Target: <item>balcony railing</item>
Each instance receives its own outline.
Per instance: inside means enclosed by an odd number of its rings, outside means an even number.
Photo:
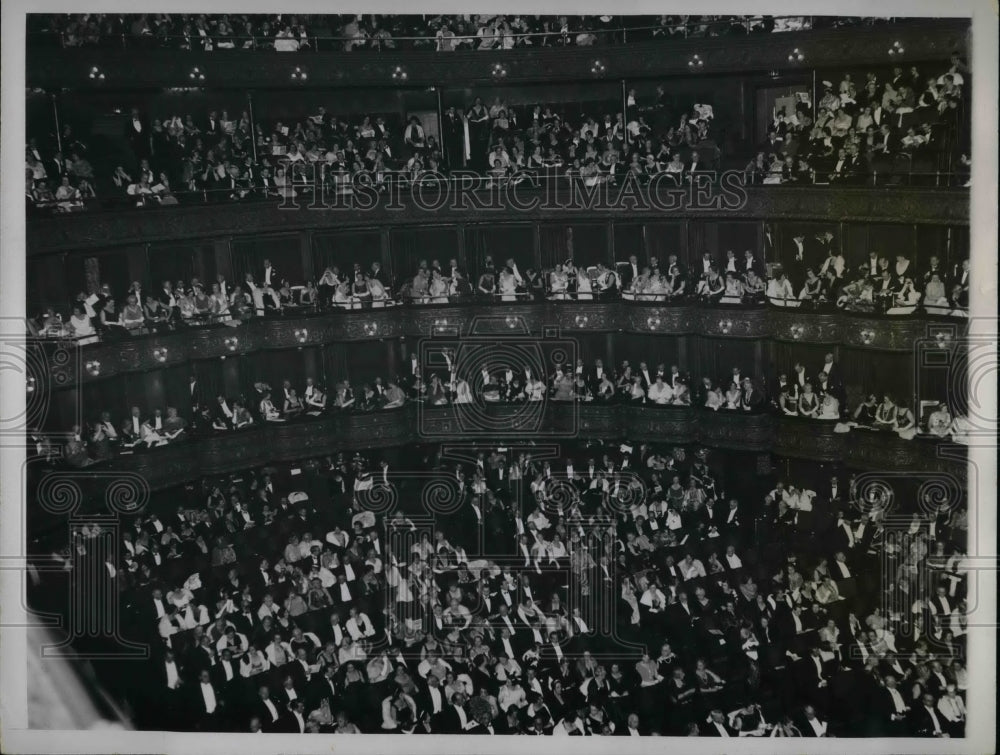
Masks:
[[[647,405],[593,404],[547,401],[528,418],[522,405],[477,406],[469,410],[457,405],[443,407],[409,404],[401,408],[367,413],[342,412],[282,423],[257,423],[241,430],[213,433],[146,450],[140,450],[73,471],[74,480],[85,488],[90,477],[96,490],[109,474],[137,475],[154,491],[212,476],[226,474],[252,467],[319,458],[347,450],[393,447],[432,439],[439,442],[463,441],[482,436],[482,423],[508,428],[505,433],[491,430],[487,442],[494,443],[525,436],[525,422],[543,423],[548,437],[577,437],[578,432],[593,437],[677,445],[697,443],[717,448],[765,453],[769,452],[826,462],[840,461],[853,468],[885,470],[946,470],[964,477],[963,448],[934,438],[901,439],[892,432],[863,431],[837,432],[837,422],[752,413]],[[36,481],[64,466],[35,456],[29,460],[29,474]]]

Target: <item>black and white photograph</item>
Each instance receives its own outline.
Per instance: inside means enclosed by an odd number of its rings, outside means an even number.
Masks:
[[[997,24],[995,3],[849,2],[773,6],[678,3],[571,4],[115,3],[4,3],[0,375],[3,527],[0,531],[0,739],[6,752],[635,753],[665,748],[684,753],[983,753],[996,751]],[[576,743],[507,739],[512,736],[581,737]]]

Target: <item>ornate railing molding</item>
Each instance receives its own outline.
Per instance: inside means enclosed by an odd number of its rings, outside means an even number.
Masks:
[[[54,90],[141,87],[190,87],[193,66],[207,75],[201,86],[272,87],[307,86],[293,82],[291,74],[297,66],[308,70],[308,87],[364,86],[399,87],[392,74],[398,66],[406,66],[408,86],[495,84],[494,65],[502,61],[505,71],[503,84],[545,81],[594,80],[594,60],[602,61],[601,79],[615,80],[630,77],[691,76],[690,58],[695,53],[706,62],[702,70],[713,74],[801,70],[828,67],[841,70],[846,59],[854,65],[887,64],[887,50],[898,41],[905,50],[894,59],[904,64],[947,59],[953,50],[966,54],[970,20],[938,18],[870,27],[758,35],[681,39],[578,48],[519,48],[502,51],[462,51],[439,53],[433,51],[325,52],[280,53],[233,51],[202,52],[171,50],[143,50],[142,65],[135,65],[137,53],[132,50],[36,48],[27,51],[27,86]],[[98,81],[88,77],[93,65],[99,65],[106,78]],[[789,55],[794,48],[803,51],[805,59],[789,63]]]
[[[840,464],[853,468],[879,470],[945,471],[964,479],[965,470],[961,455],[949,457],[939,454],[940,444],[922,440],[904,441],[893,434],[853,430],[849,433],[835,433],[836,423],[775,416],[761,413],[714,412],[692,408],[548,402],[536,419],[546,431],[545,440],[572,440],[580,436],[683,445],[695,443],[722,449],[766,453]],[[457,407],[431,407],[411,405],[398,410],[369,413],[343,413],[306,421],[261,425],[238,432],[219,434],[117,458],[94,473],[107,477],[109,470],[140,475],[153,491],[211,476],[259,466],[322,457],[342,450],[373,449],[401,446],[413,442],[505,442],[503,437],[470,434]],[[524,414],[524,405],[495,405],[481,409],[495,421],[512,421]],[[92,470],[78,470],[74,474],[85,480]],[[530,431],[521,431],[521,439],[534,437]]]
[[[404,199],[403,207],[389,210],[383,204],[365,212],[334,209],[281,208],[278,200],[246,203],[198,205],[74,213],[28,220],[26,249],[29,255],[110,247],[118,245],[247,236],[271,233],[394,227],[449,223],[460,224],[555,221],[570,222],[604,221],[627,222],[656,222],[692,219],[704,221],[771,220],[967,225],[969,221],[969,193],[962,189],[915,189],[899,187],[877,188],[768,187],[744,189],[745,203],[727,212],[717,206],[699,208],[688,203],[674,211],[650,210],[645,212],[629,206],[547,207],[544,198],[533,210],[497,210],[486,213],[469,208],[444,207],[431,213]],[[529,201],[529,191],[519,201]]]
[[[912,352],[920,341],[936,338],[940,332],[953,340],[966,331],[967,321],[945,318],[867,316],[841,312],[820,313],[807,310],[760,307],[638,304],[616,300],[605,303],[581,302],[541,302],[528,304],[403,306],[394,308],[328,312],[309,316],[255,319],[234,327],[199,328],[61,350],[61,359],[45,359],[52,381],[47,384],[61,388],[127,373],[160,369],[199,359],[231,357],[267,350],[294,349],[332,343],[407,338],[447,338],[475,335],[540,337],[548,331],[572,338],[573,334],[625,332],[639,334],[677,336],[695,335],[731,339],[746,339],[838,345],[881,351]],[[41,353],[61,343],[43,340],[32,343]]]

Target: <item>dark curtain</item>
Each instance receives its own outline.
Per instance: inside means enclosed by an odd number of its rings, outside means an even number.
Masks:
[[[916,226],[913,228],[915,239],[914,257],[910,259],[918,270],[927,269],[931,256],[937,256],[943,269],[950,270],[948,240],[950,228],[943,226]]]
[[[323,361],[325,378],[325,383],[328,393],[333,394],[337,383],[350,379],[349,362],[349,345],[342,343],[331,343],[323,346]]]
[[[608,266],[614,263],[609,257],[608,238],[609,228],[607,224],[573,224],[572,229],[572,245],[575,264],[579,267],[590,267],[602,263]]]
[[[888,257],[890,262],[894,261],[896,255],[903,255],[914,262],[915,245],[914,226],[901,224],[869,224],[868,229],[868,251],[878,251],[880,255]]]
[[[205,257],[203,249],[206,245],[197,242],[181,245],[151,246],[148,253],[149,269],[148,277],[151,290],[159,291],[165,279],[174,283],[181,281],[188,285],[193,277],[203,276],[201,260]],[[210,244],[208,256],[214,260],[214,254]],[[203,278],[201,283],[206,284],[213,279]]]
[[[539,229],[540,235],[540,245],[541,267],[546,268],[551,268],[558,263],[565,263],[570,255],[569,227],[563,225],[541,225]]]
[[[646,335],[638,334],[624,334],[615,337],[615,365],[616,369],[626,358],[634,368],[644,360],[652,370],[659,364],[664,364],[668,372],[672,364],[677,364],[683,374],[687,369],[687,365],[679,364],[679,336]]]
[[[223,360],[219,359],[199,360],[191,364],[190,374],[194,374],[197,380],[197,392],[204,404],[214,405],[217,395],[226,395],[223,373]]]
[[[81,288],[85,280],[84,265],[82,257],[75,255],[48,255],[44,256],[28,258],[26,266],[26,313],[30,316],[36,316],[44,312],[48,306],[65,313],[70,301]]]
[[[316,280],[321,276],[327,267],[338,267],[342,274],[351,271],[355,263],[360,264],[364,271],[370,271],[372,262],[383,262],[380,232],[372,228],[330,233],[313,233],[312,242],[313,266]]]
[[[459,256],[458,226],[442,226],[440,227],[396,229],[390,233],[390,245],[389,268],[394,280],[399,282],[415,273],[421,260],[425,260],[429,266],[437,259],[443,268],[447,266],[449,260]]]
[[[902,402],[913,408],[914,374],[914,355],[874,351],[861,349],[841,348],[838,365],[842,371],[849,407],[854,408],[864,395],[873,392],[880,396],[884,392],[889,391],[898,402]]]
[[[718,338],[695,337],[692,344],[695,358],[692,363],[697,366],[692,371],[692,380],[696,381],[706,376],[727,384],[734,367],[739,367],[743,375],[758,378],[762,377],[754,373],[754,357],[755,343],[750,340],[741,340]]]
[[[592,366],[596,359],[602,359],[605,365],[609,364],[610,355],[608,351],[608,338],[605,334],[591,333],[574,334],[571,338],[575,354],[569,355],[573,358],[583,359],[586,366]]]
[[[284,381],[288,380],[300,393],[303,389],[306,375],[304,355],[304,351],[297,349],[285,349],[274,351],[262,351],[242,357],[239,365],[240,387],[243,394],[247,396],[254,395],[254,383],[261,382],[269,384],[274,391],[276,404],[284,399],[279,395]]]
[[[630,256],[634,255],[638,258],[640,266],[646,264],[647,254],[644,245],[643,225],[639,224],[624,224],[614,223],[613,228],[613,256],[615,262],[627,262]]]
[[[707,235],[710,242],[707,248],[714,253],[716,257],[722,259],[728,250],[733,250],[738,260],[743,259],[744,252],[748,249],[759,257],[758,242],[758,224],[754,222],[719,222],[709,224]],[[714,235],[714,244],[710,243]]]
[[[645,238],[648,257],[640,256],[640,262],[644,264],[651,258],[655,257],[659,262],[661,269],[665,270],[669,255],[676,254],[679,262],[683,265],[687,264],[684,234],[685,224],[680,222],[673,223],[650,223],[645,226]],[[617,259],[623,259],[620,255]]]
[[[486,256],[492,257],[495,266],[499,268],[508,259],[513,259],[522,273],[531,268],[537,269],[539,265],[535,255],[535,227],[531,225],[514,224],[510,225],[482,226],[467,227],[465,231],[467,267],[474,280],[483,273]]]
[[[86,422],[92,422],[100,417],[101,413],[105,411],[110,413],[112,423],[117,427],[128,416],[131,406],[124,394],[125,376],[117,376],[86,383],[59,393],[66,394],[59,403],[63,409],[71,412],[70,416],[82,412],[82,419]]]
[[[779,374],[785,373],[791,376],[796,361],[802,363],[808,376],[815,377],[823,365],[826,353],[832,353],[833,348],[827,345],[819,344],[808,344],[784,342],[772,342],[770,346],[771,359],[769,364],[764,364],[768,379],[776,378]]]
[[[247,239],[232,239],[231,250],[234,283],[242,283],[247,272],[252,272],[255,281],[260,282],[263,278],[264,260],[269,259],[277,272],[279,279],[287,279],[291,285],[299,285],[304,279],[300,244],[298,235],[281,236]]]

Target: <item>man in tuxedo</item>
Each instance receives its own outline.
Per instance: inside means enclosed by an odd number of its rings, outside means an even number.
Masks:
[[[210,731],[215,729],[221,716],[224,703],[222,696],[218,694],[207,669],[200,672],[198,684],[192,688],[191,709],[197,722],[196,729]]]
[[[210,669],[213,685],[227,697],[233,697],[233,693],[242,688],[242,679],[238,664],[233,661],[231,651],[227,648],[219,652],[219,659]]]
[[[439,721],[449,703],[445,699],[445,690],[441,687],[439,678],[434,674],[428,674],[425,684],[418,688],[418,692],[415,701],[419,712],[427,714],[435,724]]]
[[[132,148],[137,160],[148,159],[151,155],[151,133],[148,123],[145,118],[141,116],[137,108],[133,108],[126,126],[126,137]]]
[[[874,708],[873,712],[877,718],[880,729],[885,736],[907,736],[907,722],[911,714],[911,707],[904,698],[897,686],[898,682],[896,676],[888,673],[884,678],[884,688],[875,690]]]
[[[279,721],[279,729],[285,733],[302,734],[306,733],[305,706],[303,699],[296,699],[291,704],[288,711]]]
[[[622,291],[628,291],[632,283],[641,274],[641,269],[636,255],[630,255],[628,262],[618,262],[616,266],[621,282]]]
[[[702,732],[702,736],[719,737],[734,737],[738,736],[738,732],[729,724],[723,711],[719,709],[712,709],[704,727],[699,727]]]
[[[922,696],[919,704],[915,705],[910,717],[909,726],[911,735],[921,737],[949,738],[950,734],[946,730],[947,719],[936,709],[934,697],[931,693],[925,692]]]
[[[471,721],[465,708],[466,696],[464,692],[454,692],[451,696],[449,703],[445,708],[440,717],[440,725],[442,733],[451,734],[462,734]]]
[[[827,737],[827,723],[819,718],[813,705],[806,705],[804,711],[804,718],[802,724],[799,728],[804,737]]]
[[[259,717],[262,723],[262,729],[266,732],[275,732],[280,731],[280,722],[282,713],[280,704],[271,698],[269,689],[266,685],[259,688],[259,698],[255,708],[254,714]]]

